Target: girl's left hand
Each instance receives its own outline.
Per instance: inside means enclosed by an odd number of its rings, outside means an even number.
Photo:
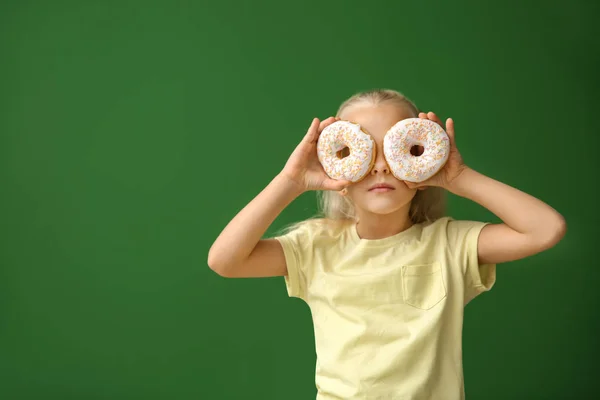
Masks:
[[[445,165],[437,174],[426,180],[418,183],[405,181],[405,184],[410,188],[424,189],[429,186],[436,186],[448,189],[454,180],[467,168],[456,146],[455,139],[454,122],[451,118],[447,118],[445,130],[449,137],[450,141],[450,150],[448,159]],[[424,119],[429,119],[444,128],[440,119],[432,112],[424,113],[419,113],[419,118]]]

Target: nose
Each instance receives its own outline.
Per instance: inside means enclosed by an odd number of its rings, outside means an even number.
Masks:
[[[371,175],[375,175],[379,173],[388,174],[390,173],[389,167],[381,151],[379,151],[372,169],[371,171]]]

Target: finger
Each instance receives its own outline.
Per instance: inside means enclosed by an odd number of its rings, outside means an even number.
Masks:
[[[455,143],[455,135],[454,122],[452,118],[448,118],[446,122],[446,131],[452,143]]]
[[[443,127],[442,123],[438,116],[434,113],[433,112],[429,112],[427,115],[429,119],[441,126]]]
[[[326,126],[336,121],[334,117],[330,117],[320,122],[319,127],[319,132],[323,130]]]
[[[314,118],[310,126],[307,131],[307,132],[302,141],[303,142],[307,143],[311,143],[317,140],[318,136],[318,127],[320,123],[320,122],[318,118]]]
[[[419,114],[419,118],[423,119],[427,119],[427,114],[423,112],[420,112]]]
[[[319,133],[320,133],[326,128],[330,125],[336,122],[337,122],[334,117],[331,117],[324,121],[323,121],[319,128]]]

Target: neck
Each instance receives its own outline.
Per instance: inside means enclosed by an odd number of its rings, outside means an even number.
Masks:
[[[360,238],[369,240],[380,239],[392,236],[401,232],[411,227],[413,224],[409,217],[408,211],[411,204],[391,214],[375,214],[366,212],[359,216],[358,222],[356,226],[357,233]]]

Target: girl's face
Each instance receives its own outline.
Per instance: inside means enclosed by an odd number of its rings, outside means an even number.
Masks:
[[[366,177],[361,181],[348,187],[347,195],[354,204],[359,217],[367,213],[382,215],[408,212],[411,201],[416,193],[416,189],[409,189],[404,182],[397,179],[392,175],[383,154],[383,139],[388,130],[396,123],[407,118],[415,117],[409,109],[395,104],[374,105],[357,105],[344,110],[339,118],[359,124],[368,133],[372,136],[376,144],[376,158],[372,169]],[[375,188],[379,184],[389,185],[389,188]]]

